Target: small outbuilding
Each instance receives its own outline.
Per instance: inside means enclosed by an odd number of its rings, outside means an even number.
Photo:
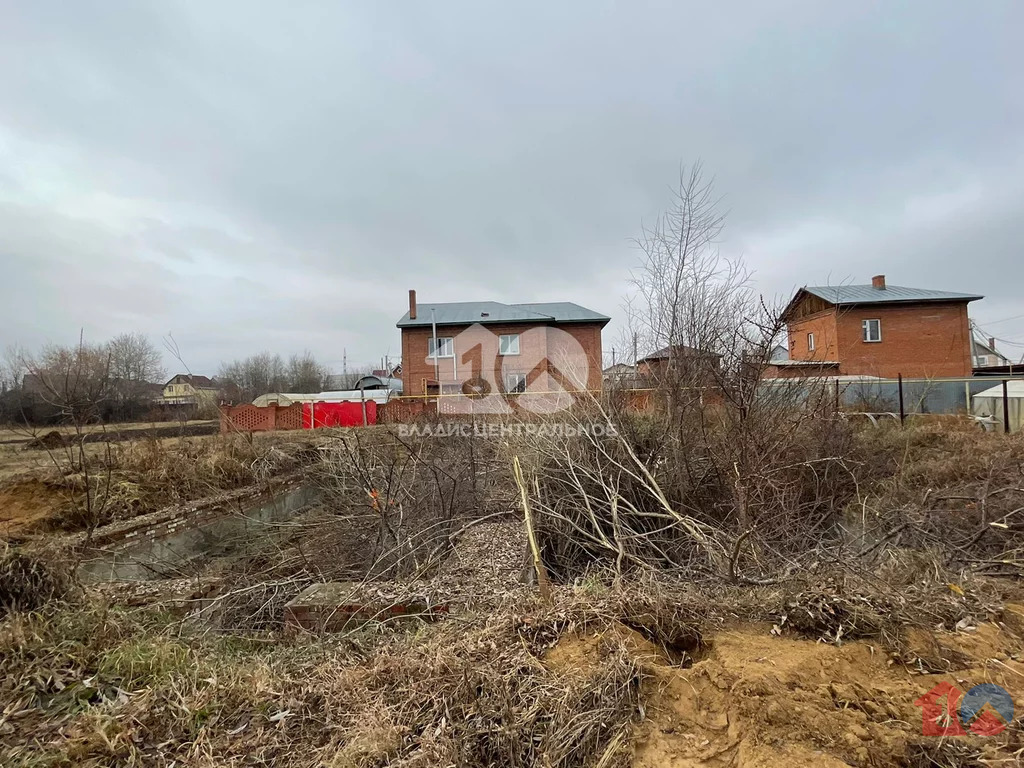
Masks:
[[[982,417],[990,417],[998,424],[997,431],[1004,431],[1004,398],[1003,383],[999,384],[976,394],[972,397],[972,411],[975,416]],[[1009,419],[1009,431],[1015,433],[1021,430],[1024,413],[1024,380],[1008,380],[1006,390],[1006,409]]]
[[[362,377],[355,382],[354,389],[359,390],[378,390],[385,389],[390,390],[398,394],[402,394],[403,384],[402,379],[375,375],[367,375]]]
[[[253,405],[260,407],[275,405],[285,407],[297,403],[314,403],[323,402],[330,403],[374,401],[380,406],[399,393],[390,389],[364,389],[328,391],[317,393],[268,393],[254,398]]]

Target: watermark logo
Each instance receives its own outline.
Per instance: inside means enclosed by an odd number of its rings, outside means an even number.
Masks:
[[[571,407],[575,393],[587,389],[591,365],[583,347],[574,336],[562,329],[548,326],[534,326],[518,332],[496,333],[478,322],[451,338],[438,329],[437,337],[424,362],[433,368],[440,388],[444,412],[455,414],[511,414],[515,407],[536,414],[551,414]]]
[[[974,686],[965,693],[951,683],[944,680],[914,702],[922,711],[922,734],[928,736],[954,736],[970,734],[982,736],[990,736],[1000,734],[1014,718],[1014,704],[1009,693],[1001,686],[991,683],[984,683]]]
[[[597,437],[616,437],[618,433],[614,425],[610,423],[579,424],[571,423],[541,423],[453,422],[449,421],[434,424],[428,423],[398,424],[397,433],[400,437],[476,437],[490,439],[531,438],[573,438],[586,436]]]

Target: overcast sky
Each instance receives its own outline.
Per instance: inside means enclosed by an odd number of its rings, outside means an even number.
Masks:
[[[1003,2],[661,2],[229,2],[0,0],[0,345],[75,341],[80,327],[96,342],[127,329],[176,340],[192,372],[214,374],[221,361],[265,350],[286,354],[309,348],[339,372],[346,348],[350,367],[401,352],[396,324],[414,287],[422,301],[573,301],[618,318],[629,272],[638,257],[629,240],[666,205],[680,164],[702,159],[730,210],[721,251],[747,260],[760,291],[775,297],[806,283],[866,282],[880,271],[894,284],[986,294],[971,310],[980,326],[1020,346],[1003,345],[1014,359],[1024,354],[1024,264],[1024,52],[1024,2]]]

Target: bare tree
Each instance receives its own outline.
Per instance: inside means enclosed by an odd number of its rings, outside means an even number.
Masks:
[[[307,350],[300,355],[291,355],[288,364],[288,390],[297,393],[316,393],[324,390],[328,374],[327,368],[316,360],[311,352]]]
[[[559,414],[575,436],[531,437],[520,449],[536,496],[530,499],[550,548],[564,549],[562,561],[580,554],[613,556],[619,568],[628,563],[703,570],[735,580],[756,580],[788,560],[786,552],[812,552],[838,516],[834,490],[848,480],[841,458],[844,427],[830,412],[825,419],[813,380],[768,382],[762,377],[783,326],[780,308],[762,301],[749,286],[749,273],[742,263],[722,258],[716,244],[725,222],[712,186],[699,165],[681,173],[671,208],[636,241],[643,256],[634,277],[627,313],[643,362],[640,372],[654,395],[655,412],[636,414],[622,406],[621,391],[579,413]],[[586,429],[594,421],[615,426],[598,437]]]
[[[82,475],[82,491],[72,495],[73,508],[79,522],[91,536],[96,527],[106,521],[112,484],[113,455],[110,442],[104,440],[98,456],[89,454],[86,445],[90,429],[104,430],[103,423],[111,404],[111,351],[109,345],[92,345],[85,342],[84,333],[80,333],[78,345],[72,346],[48,345],[36,356],[21,350],[17,362],[24,371],[23,387],[31,379],[33,393],[55,409],[61,423],[67,427],[58,441],[59,448],[47,446],[47,451],[57,470],[63,475],[74,473]]]
[[[162,380],[164,376],[161,353],[144,334],[136,333],[124,333],[111,340],[107,345],[110,357],[111,391],[118,414],[123,418],[136,415],[147,399],[148,389],[146,385]]]
[[[19,353],[19,363],[24,371],[23,386],[31,379],[32,389],[42,400],[57,409],[58,413],[67,420],[77,424],[99,421],[109,407],[111,400],[111,355],[107,345],[89,345],[81,334],[76,346],[46,345],[38,355],[33,355],[23,350]]]
[[[268,352],[261,352],[239,360],[233,360],[221,366],[216,378],[223,384],[228,384],[238,387],[240,397],[246,401],[270,392],[290,392],[292,383],[289,369],[281,355]],[[306,379],[300,383],[307,387],[310,383],[310,370],[302,371]],[[297,371],[302,368],[297,362]],[[298,362],[303,357],[296,357]],[[317,388],[311,391],[322,391]]]

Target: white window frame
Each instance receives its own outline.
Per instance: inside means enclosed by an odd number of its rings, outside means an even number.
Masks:
[[[454,337],[437,337],[437,342],[440,347],[441,351],[436,354],[436,359],[446,359],[455,357],[454,344]],[[428,357],[435,360],[435,337],[432,336],[428,338]]]
[[[878,343],[882,341],[881,320],[876,318],[862,320],[862,338],[865,343]],[[876,335],[873,339],[871,332],[872,324],[875,324]]]
[[[808,351],[815,351],[815,337],[813,332],[807,334]]]
[[[503,334],[499,335],[499,350],[498,354],[501,356],[516,356],[520,354],[520,337],[517,332],[516,334]]]
[[[505,373],[503,379],[506,393],[516,394],[525,392],[527,384],[527,375],[523,373]]]

